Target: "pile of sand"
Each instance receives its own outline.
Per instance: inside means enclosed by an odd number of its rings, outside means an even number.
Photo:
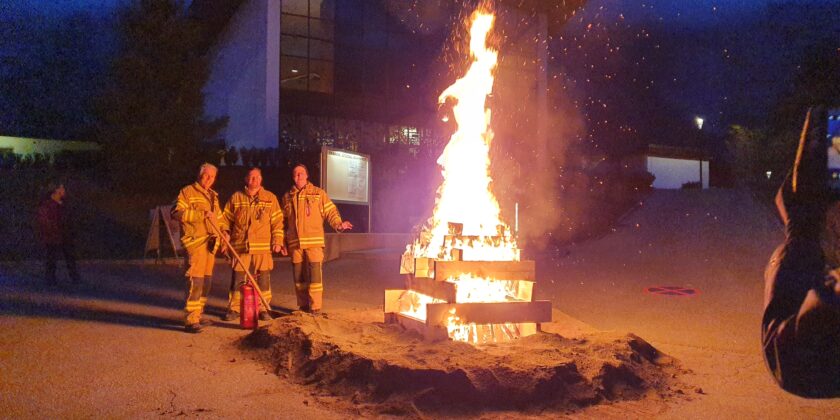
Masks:
[[[477,347],[456,341],[426,342],[418,335],[381,322],[382,312],[352,311],[333,314],[326,318],[297,313],[277,319],[268,327],[256,331],[241,341],[244,348],[267,350],[265,357],[278,374],[342,397],[381,413],[396,414],[435,414],[471,413],[489,410],[515,410],[531,412],[568,411],[602,403],[649,398],[665,400],[684,394],[686,387],[677,378],[683,371],[675,360],[661,353],[639,337],[593,334],[571,339],[552,333],[541,333],[509,343]]]

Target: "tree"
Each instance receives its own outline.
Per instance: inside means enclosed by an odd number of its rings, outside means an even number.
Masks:
[[[833,39],[827,39],[819,42],[804,51],[790,90],[777,105],[774,115],[775,129],[779,130],[799,128],[803,122],[808,107],[818,106],[835,107],[840,106],[840,41]]]
[[[733,171],[739,184],[762,188],[767,188],[775,189],[783,176],[787,173],[794,157],[799,136],[797,130],[781,130],[753,129],[733,124],[730,129],[726,144],[728,150],[735,160]],[[769,171],[771,176],[766,176]]]
[[[29,10],[21,10],[8,16],[0,16],[0,48],[3,64],[0,69],[0,124],[5,134],[40,138],[90,140],[91,101],[100,91],[101,79],[110,58],[112,41],[111,25],[104,17],[87,12],[75,12],[68,15],[52,16]]]
[[[765,188],[772,192],[791,168],[805,115],[809,107],[818,106],[835,107],[840,106],[840,51],[837,40],[827,40],[816,43],[804,50],[790,88],[775,106],[770,119],[763,128],[759,129],[736,126],[731,127],[727,144],[729,151],[735,159],[735,170],[739,179],[750,185]],[[771,174],[770,180],[765,176],[768,170]]]
[[[209,76],[209,63],[200,53],[201,27],[187,16],[183,4],[175,0],[139,0],[122,11],[119,22],[120,38],[120,51],[112,66],[112,82],[98,104],[99,132],[113,180],[122,188],[135,191],[150,188],[173,187],[191,178],[194,172],[207,153],[203,151],[208,141],[217,141],[216,137],[227,122],[226,118],[208,120],[203,117],[203,88]]]

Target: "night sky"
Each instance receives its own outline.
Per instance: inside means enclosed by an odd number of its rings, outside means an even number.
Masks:
[[[682,28],[704,27],[717,25],[724,21],[735,19],[740,19],[763,10],[771,0],[692,0],[688,1],[670,0],[650,0],[646,1],[632,0],[604,0],[591,2],[587,7],[587,11],[593,11],[603,6],[609,9],[609,13],[623,13],[628,20],[639,22],[647,22],[660,20],[667,25]]]
[[[631,0],[603,0],[591,2],[587,9],[594,10],[601,6],[608,7],[611,12],[624,12],[626,18],[633,20],[643,21],[661,18],[669,24],[685,26],[716,24],[719,20],[757,11],[767,5],[771,0],[693,0],[689,1],[673,0],[649,0],[645,1]],[[8,0],[3,2],[4,11],[19,9],[37,10],[44,13],[59,14],[70,13],[76,11],[111,10],[127,0]]]
[[[118,5],[126,2],[126,0],[5,0],[0,8],[2,8],[3,14],[19,11],[30,11],[57,16],[66,15],[81,11],[86,12],[93,12],[110,13],[114,11]]]
[[[730,125],[760,126],[767,123],[779,99],[787,93],[805,51],[820,40],[840,33],[840,21],[830,18],[840,5],[835,1],[669,1],[593,0],[572,17],[560,36],[553,40],[554,64],[560,68],[564,79],[562,87],[570,102],[583,116],[590,129],[586,140],[598,139],[602,150],[620,154],[630,152],[652,142],[682,146],[709,146],[711,135],[718,149],[722,149],[724,136]],[[704,136],[689,136],[696,115],[704,118]]]
[[[704,116],[709,130],[724,131],[732,123],[759,124],[783,89],[797,62],[797,50],[807,46],[809,34],[803,34],[801,39],[785,40],[784,50],[765,26],[776,17],[766,15],[768,4],[779,3],[790,5],[839,2],[831,1],[709,0],[592,0],[571,18],[560,37],[552,41],[554,71],[559,68],[567,79],[564,88],[591,125],[608,117],[615,123],[600,135],[616,138],[629,130],[642,137],[651,135],[652,127],[676,120],[689,125],[695,115]],[[88,11],[97,18],[113,19],[117,8],[129,0],[6,0],[0,6],[3,20],[40,15],[50,19],[57,19]],[[14,50],[17,34],[6,37],[4,48]],[[640,109],[646,110],[645,115],[632,115]],[[103,26],[99,30],[106,32],[113,29]],[[107,34],[99,39],[108,41]]]

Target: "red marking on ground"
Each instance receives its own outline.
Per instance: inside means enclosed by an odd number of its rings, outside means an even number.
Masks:
[[[701,293],[697,289],[680,286],[656,286],[654,287],[649,287],[645,289],[645,292],[650,294],[673,297],[686,297],[695,296]]]

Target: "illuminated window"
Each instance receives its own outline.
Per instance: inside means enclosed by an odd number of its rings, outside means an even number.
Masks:
[[[281,89],[304,90],[327,93],[333,92],[335,50],[334,43],[334,18],[335,0],[283,0],[281,14]]]
[[[390,132],[391,133],[387,139],[390,144],[398,143],[416,146],[421,144],[421,134],[417,127],[410,127],[404,126],[402,127],[391,127]]]

